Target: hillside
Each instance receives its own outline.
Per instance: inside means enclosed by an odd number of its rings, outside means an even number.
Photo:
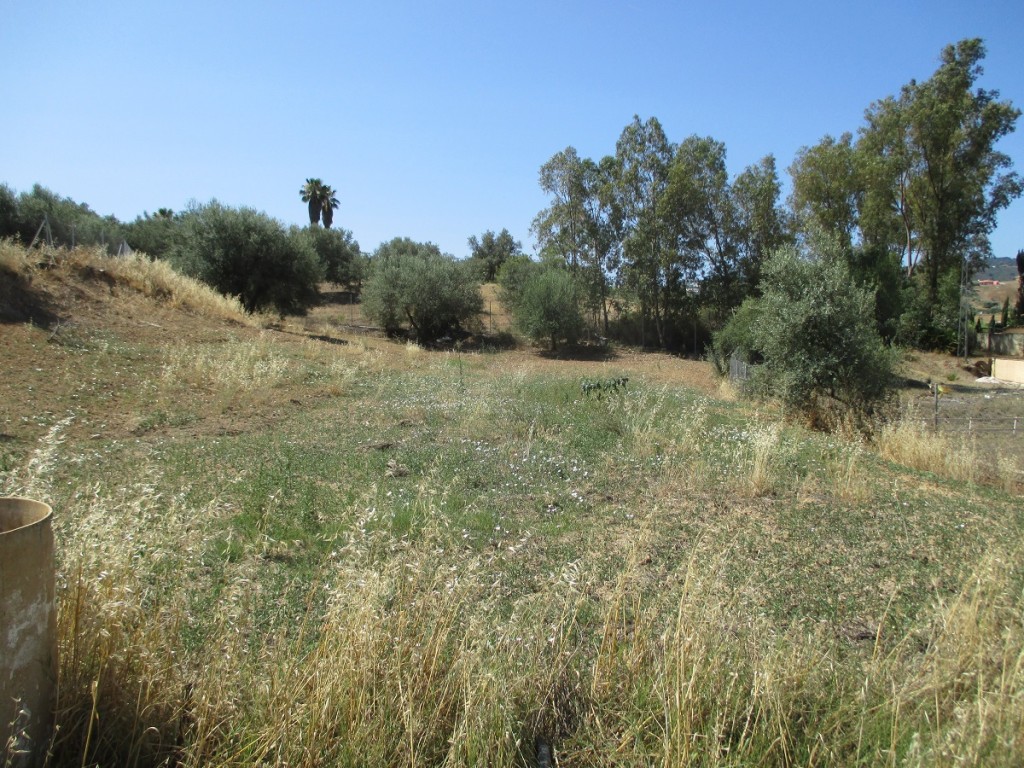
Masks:
[[[973,290],[972,305],[975,311],[981,316],[983,323],[987,323],[993,316],[999,321],[1004,304],[1008,301],[1012,307],[1016,302],[1018,289],[1016,281],[1009,282],[1001,282],[997,285],[976,285]]]
[[[743,402],[702,362],[612,348],[603,359],[552,359],[529,349],[428,350],[368,333],[355,305],[329,303],[286,323],[243,315],[234,306],[147,261],[117,261],[79,252],[39,263],[10,248],[0,252],[0,351],[10,363],[0,381],[0,492],[44,499],[56,510],[61,691],[53,765],[534,765],[548,752],[556,765],[1017,765],[1024,754],[1023,520],[1017,460],[968,440],[931,435],[909,416],[866,440],[813,433],[768,405]],[[951,396],[962,396],[967,382],[947,380]]]
[[[88,248],[28,262],[25,250],[0,242],[0,355],[19,362],[0,377],[0,455],[26,452],[44,433],[39,415],[76,411],[71,433],[109,439],[180,433],[196,436],[257,427],[312,400],[336,396],[337,384],[315,378],[296,382],[285,374],[308,358],[332,352],[343,359],[369,352],[381,368],[405,368],[409,361],[404,346],[388,343],[368,325],[356,303],[324,286],[325,302],[305,316],[281,322],[274,316],[248,316],[238,304],[146,257],[112,258]],[[673,376],[711,392],[719,386],[707,364],[688,364],[666,355],[637,355],[621,354],[657,380]],[[484,330],[507,331],[510,323],[492,286],[485,286]],[[534,372],[557,367],[557,363],[524,350],[509,350],[503,358]],[[238,407],[220,398],[192,397],[205,385],[226,385],[240,401]],[[578,362],[581,372],[602,370],[603,362]],[[170,408],[185,403],[188,411],[169,416]],[[274,386],[288,378],[287,397]],[[202,382],[208,375],[224,381]]]
[[[990,259],[987,267],[976,275],[974,280],[997,280],[1001,282],[1017,283],[1018,274],[1015,257],[995,257]]]

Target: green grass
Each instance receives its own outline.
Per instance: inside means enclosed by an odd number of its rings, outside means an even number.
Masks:
[[[269,396],[239,383],[255,371],[271,370],[267,386],[286,402],[293,382],[324,388],[331,396],[304,395],[301,409],[270,403],[274,416],[233,431],[201,430],[171,381],[151,370],[143,376],[163,399],[158,408],[139,408],[138,428],[130,440],[95,439],[55,412],[44,421],[52,431],[28,452],[0,446],[3,491],[41,495],[57,509],[63,679],[54,764],[529,765],[538,737],[552,746],[560,765],[1015,765],[1024,757],[1020,500],[1003,491],[909,470],[860,445],[818,434],[684,388],[647,381],[626,367],[602,377],[630,376],[628,385],[599,398],[586,395],[572,364],[546,375],[501,367],[501,356],[408,352],[408,363],[377,367],[335,350],[280,349],[267,340],[226,342],[186,369],[184,349],[165,358],[211,398],[243,412]]]

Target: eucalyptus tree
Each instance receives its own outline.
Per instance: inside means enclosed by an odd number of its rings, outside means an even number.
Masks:
[[[597,162],[588,159],[584,161],[583,168],[586,238],[586,249],[582,258],[583,268],[580,276],[584,291],[584,301],[591,312],[600,317],[604,333],[608,334],[609,324],[608,308],[611,284],[621,265],[623,221],[620,203],[615,190],[620,176],[620,167],[616,157],[608,155]]]
[[[875,141],[865,142],[864,135],[855,144],[851,134],[845,133],[838,140],[828,135],[815,146],[801,149],[789,170],[792,178],[791,204],[794,224],[802,239],[824,236],[830,239],[846,262],[851,276],[857,284],[876,293],[875,307],[878,330],[888,341],[897,334],[900,316],[906,311],[906,297],[899,265],[905,260],[913,264],[917,248],[916,238],[908,227],[906,189],[909,172],[905,154],[896,148],[886,149]]]
[[[757,292],[762,266],[768,256],[791,240],[790,225],[787,214],[781,203],[781,186],[776,169],[775,156],[767,155],[759,161],[743,170],[732,182],[732,197],[735,207],[735,219],[740,256],[740,274],[744,297]]]
[[[587,194],[584,176],[584,163],[574,147],[570,146],[551,157],[541,168],[539,174],[539,183],[543,191],[551,197],[551,204],[535,217],[532,227],[543,256],[564,261],[571,273],[576,271],[586,250],[587,228],[585,198]]]
[[[691,136],[680,143],[672,163],[667,190],[661,201],[661,215],[672,238],[672,248],[666,251],[664,288],[669,307],[675,308],[679,319],[691,320],[698,309],[686,286],[699,280],[702,315],[714,325],[722,323],[742,300],[756,291],[760,275],[760,266],[770,253],[789,241],[787,218],[779,202],[781,188],[776,171],[774,157],[768,156],[745,169],[731,182],[727,171],[725,144],[708,137]]]
[[[683,281],[700,277],[702,281],[702,296],[716,320],[723,320],[731,306],[738,304],[740,271],[736,211],[728,179],[725,145],[709,137],[690,136],[680,144],[671,167],[669,185],[661,206],[664,219],[669,223],[674,242],[672,270],[675,277],[666,287],[678,294],[677,286]]]
[[[852,134],[844,133],[838,140],[827,134],[816,146],[800,148],[789,170],[792,181],[790,204],[799,228],[805,231],[812,229],[826,233],[837,238],[842,247],[849,249],[856,238],[863,185],[858,169],[858,161]]]
[[[515,240],[507,229],[503,229],[497,234],[490,230],[483,233],[479,239],[475,235],[468,238],[468,245],[470,249],[470,260],[477,268],[481,279],[485,282],[494,282],[501,267],[508,260],[522,253],[522,246],[520,242]]]
[[[991,254],[988,237],[995,225],[996,214],[1024,192],[1020,177],[1011,170],[1012,159],[995,148],[998,141],[1013,131],[1020,112],[1008,101],[1000,101],[998,91],[974,88],[981,73],[985,49],[981,39],[965,39],[942,50],[940,66],[928,81],[912,81],[901,89],[899,96],[879,100],[866,111],[867,125],[861,132],[860,148],[870,157],[890,157],[899,160],[873,184],[873,191],[888,200],[891,209],[899,213],[905,232],[906,266],[910,274],[920,268],[928,302],[937,301],[942,274],[978,265]]]
[[[582,300],[595,315],[600,317],[606,331],[608,326],[607,304],[611,277],[617,267],[621,241],[619,208],[616,193],[619,166],[615,158],[607,156],[599,162],[580,157],[572,146],[554,155],[540,170],[540,186],[551,198],[551,204],[539,213],[532,225],[544,260],[563,262],[571,278],[576,281],[582,291]]]
[[[644,123],[635,115],[633,121],[622,131],[616,145],[615,157],[619,167],[618,182],[616,186],[623,234],[623,282],[635,292],[639,304],[641,327],[641,343],[646,343],[646,327],[648,319],[653,321],[659,344],[665,345],[665,284],[664,265],[671,238],[661,211],[661,201],[669,185],[669,170],[672,163],[674,148],[667,138],[658,120],[652,117]]]

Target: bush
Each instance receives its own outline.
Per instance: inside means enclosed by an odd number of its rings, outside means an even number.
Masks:
[[[181,240],[172,253],[172,260],[182,271],[203,281],[227,295],[237,297],[248,312],[272,308],[281,314],[301,314],[317,300],[322,271],[315,252],[306,239],[288,234],[280,223],[266,215],[249,208],[231,209],[214,202],[194,208],[183,215]]]
[[[391,334],[398,333],[407,322],[419,342],[429,343],[459,331],[482,311],[483,306],[479,283],[468,265],[440,252],[436,245],[417,243],[407,238],[397,238],[378,247],[371,260],[370,275],[363,289],[362,300],[364,313]]]
[[[522,294],[523,288],[530,277],[540,272],[544,268],[541,264],[533,261],[525,255],[520,255],[505,261],[498,270],[496,277],[500,292],[501,300],[507,311],[512,313]]]
[[[155,214],[145,213],[130,223],[125,225],[125,238],[132,249],[146,254],[154,258],[167,258],[180,240],[182,231],[181,218],[169,210],[163,209]]]
[[[18,200],[13,190],[5,184],[0,183],[0,239],[18,237],[20,233],[19,229],[20,225]]]
[[[516,326],[536,343],[545,340],[550,341],[551,349],[555,350],[560,340],[571,344],[575,343],[584,332],[584,323],[580,307],[579,291],[571,276],[564,269],[553,267],[544,267],[527,276],[512,309]]]
[[[895,341],[900,345],[914,348],[955,353],[958,345],[958,321],[960,309],[960,290],[959,275],[951,272],[939,277],[937,300],[933,302],[928,297],[923,277],[917,274],[905,288],[905,309],[899,320]]]
[[[753,329],[759,320],[760,308],[756,299],[748,298],[735,310],[729,322],[721,330],[714,334],[710,357],[720,375],[724,375],[729,372],[731,358],[734,354],[744,361],[750,363],[760,363],[759,356],[751,350]]]
[[[48,222],[54,245],[64,247],[102,245],[111,253],[116,252],[124,236],[123,225],[113,216],[104,217],[91,210],[88,205],[76,202],[70,198],[63,198],[37,183],[30,191],[17,195],[6,185],[0,186],[0,237],[15,237],[26,245],[31,243],[45,218]]]
[[[361,263],[359,245],[355,240],[351,232],[343,229],[331,229],[312,226],[300,229],[294,227],[293,235],[306,239],[315,252],[322,267],[325,280],[348,287],[358,284],[361,279]]]
[[[772,256],[764,265],[761,298],[749,302],[716,338],[716,346],[729,344],[763,360],[755,369],[749,385],[756,393],[776,398],[807,415],[815,424],[826,426],[835,423],[835,405],[840,416],[867,417],[893,393],[895,355],[882,341],[875,324],[874,299],[869,291],[855,286],[845,262],[835,258],[806,258],[790,247]]]

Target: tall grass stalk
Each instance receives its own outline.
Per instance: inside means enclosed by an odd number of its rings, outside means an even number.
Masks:
[[[973,438],[964,440],[931,431],[923,421],[908,418],[885,425],[878,433],[875,439],[878,452],[883,458],[917,470],[933,472],[938,475],[956,481],[974,483],[978,477],[979,457],[976,443]]]
[[[827,465],[828,469],[836,495],[842,500],[853,503],[862,503],[871,498],[871,485],[870,478],[863,467],[863,450],[858,444],[854,443],[840,448],[835,456],[831,457]]]
[[[755,427],[751,435],[750,444],[749,471],[747,475],[747,483],[749,492],[754,496],[761,496],[769,494],[775,490],[776,476],[780,439],[780,429],[778,425],[771,423]]]
[[[290,361],[264,336],[251,340],[243,340],[197,348],[196,345],[179,344],[169,348],[161,376],[165,383],[187,384],[229,392],[253,392],[277,386],[285,380]]]
[[[75,497],[80,524],[60,535],[71,544],[61,572],[61,691],[55,764],[182,765],[532,765],[538,740],[551,745],[559,765],[832,765],[836,764],[1017,765],[1024,754],[1024,600],[1015,568],[1020,552],[992,553],[958,595],[939,604],[905,637],[879,636],[859,650],[824,626],[795,622],[787,628],[746,612],[720,581],[724,563],[694,558],[655,589],[644,563],[644,533],[612,579],[584,556],[541,579],[533,593],[507,594],[491,558],[446,549],[439,504],[422,499],[423,535],[417,540],[397,540],[372,525],[352,534],[322,582],[309,587],[304,621],[262,636],[253,633],[249,600],[259,561],[241,562],[211,617],[191,616],[187,594],[203,584],[202,553],[207,545],[189,530],[197,515],[218,515],[216,503],[202,510],[161,502],[146,482],[115,495],[96,487]],[[206,639],[189,651],[182,640],[198,629]]]

